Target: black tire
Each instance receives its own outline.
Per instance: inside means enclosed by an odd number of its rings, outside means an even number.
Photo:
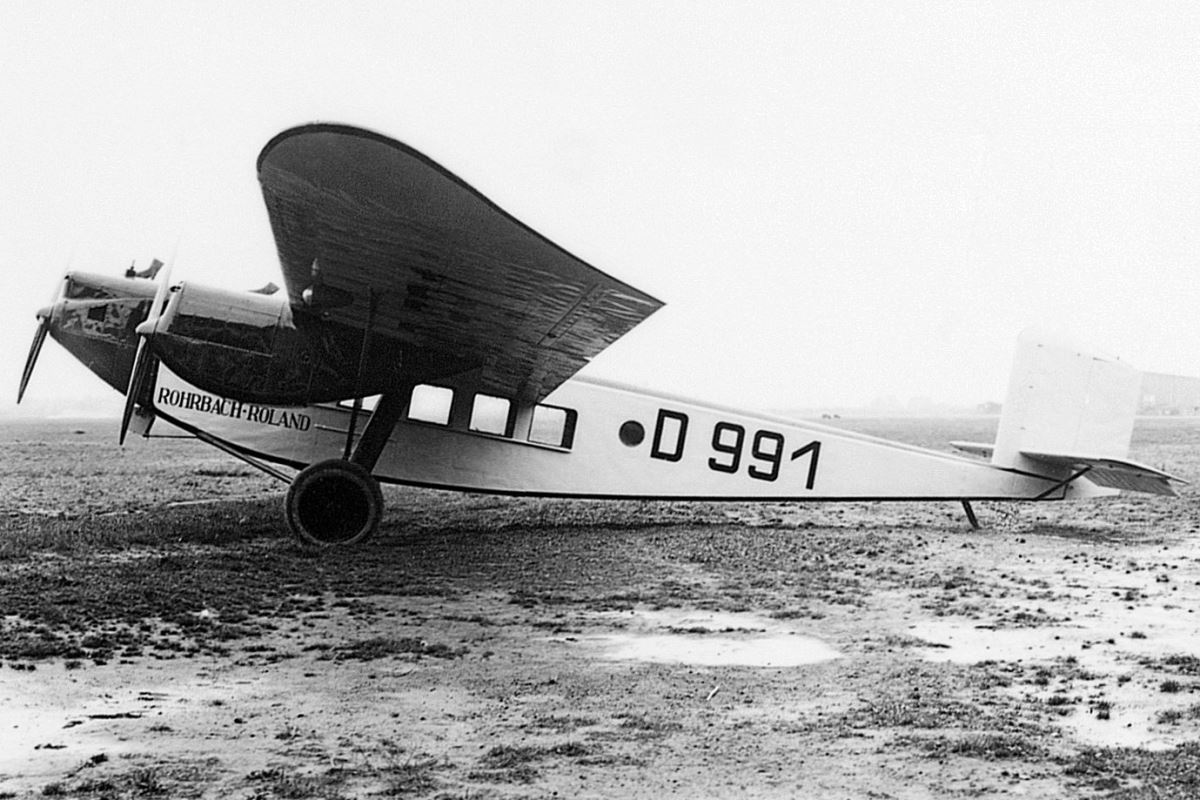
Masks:
[[[338,459],[332,459],[310,465],[295,477],[286,495],[286,515],[291,532],[303,546],[321,548],[359,544],[374,534],[381,521],[383,505],[382,494],[378,483],[367,470],[355,463]]]

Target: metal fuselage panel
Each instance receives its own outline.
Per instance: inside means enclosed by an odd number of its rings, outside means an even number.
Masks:
[[[381,481],[481,492],[577,497],[780,500],[926,499],[1049,499],[1107,494],[1081,479],[1065,489],[1054,487],[1066,474],[1029,475],[978,461],[822,426],[732,411],[577,378],[562,385],[544,403],[573,412],[575,423],[567,448],[530,442],[521,435],[495,435],[405,418],[397,424],[373,472]],[[286,407],[240,402],[207,393],[162,366],[153,393],[154,411],[182,427],[201,429],[248,454],[298,467],[344,454],[351,411],[334,405]]]

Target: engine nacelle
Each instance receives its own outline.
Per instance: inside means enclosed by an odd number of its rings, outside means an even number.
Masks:
[[[45,319],[48,334],[104,381],[123,393],[128,385],[138,344],[137,326],[145,319],[157,289],[153,281],[134,277],[115,277],[83,272],[70,272],[64,277],[61,293],[52,306],[38,314]]]
[[[313,316],[294,317],[286,295],[228,291],[183,282],[174,288],[166,309],[150,337],[152,352],[184,380],[214,394],[240,401],[276,405],[300,405],[344,399],[351,396],[382,393],[387,385],[389,359],[382,358],[359,376],[363,332],[337,326]],[[390,362],[399,363],[394,353],[390,354]]]
[[[378,339],[363,358],[364,332],[329,322],[315,313],[293,312],[286,295],[231,291],[183,282],[171,288],[164,311],[152,326],[143,326],[156,296],[157,283],[140,276],[116,277],[92,273],[68,272],[55,303],[39,312],[44,330],[104,381],[122,393],[128,390],[141,335],[146,334],[150,352],[186,381],[213,394],[239,401],[284,406],[336,401],[350,397],[384,393],[400,385],[401,354],[395,344]],[[461,369],[447,360],[446,369]]]

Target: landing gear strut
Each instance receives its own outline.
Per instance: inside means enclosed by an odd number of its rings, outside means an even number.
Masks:
[[[286,516],[292,532],[303,546],[322,548],[357,544],[366,540],[376,531],[382,518],[383,500],[378,481],[371,474],[404,408],[404,402],[399,394],[383,394],[349,459],[333,459],[317,462],[302,470],[291,483],[285,501]],[[354,437],[351,429],[347,441]]]

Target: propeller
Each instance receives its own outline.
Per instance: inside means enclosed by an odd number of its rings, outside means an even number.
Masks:
[[[50,304],[37,312],[38,325],[24,368],[19,387],[17,401],[18,405],[22,400],[46,337],[50,330],[53,312],[55,307],[65,292],[67,279],[63,278],[59,281],[53,298]]]
[[[17,404],[21,402],[47,334],[49,330],[50,323],[49,314],[43,315],[39,313],[39,323],[23,370],[18,393]]]
[[[119,445],[124,443],[134,411],[153,363],[153,357],[149,349],[149,341],[155,330],[164,309],[164,302],[170,281],[171,266],[168,265],[157,287],[155,295],[145,320],[137,326],[136,331],[140,336],[130,377],[130,381],[126,391],[126,398],[119,435]]]

